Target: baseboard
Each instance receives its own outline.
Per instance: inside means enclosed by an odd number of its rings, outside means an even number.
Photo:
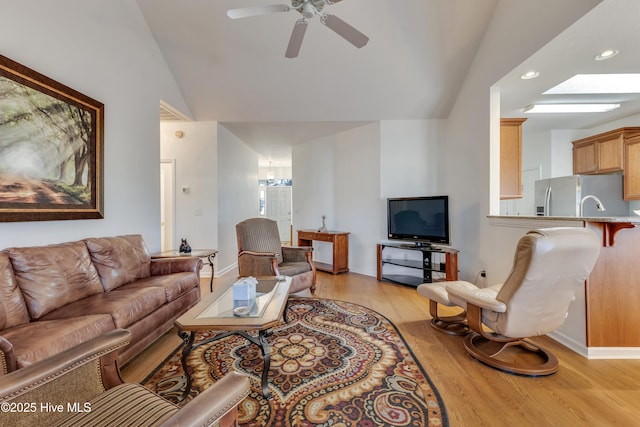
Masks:
[[[559,332],[555,331],[547,335],[551,338],[580,355],[588,359],[640,359],[640,347],[588,347]]]
[[[215,276],[213,277],[220,277],[231,271],[235,269],[237,269],[237,262],[236,262],[222,269],[217,269],[215,272]]]
[[[589,353],[588,356],[589,359],[640,359],[640,347],[589,347],[588,350]]]
[[[557,331],[555,331],[548,334],[549,337],[568,348],[580,355],[588,359],[588,348],[583,344],[575,340],[568,336]]]

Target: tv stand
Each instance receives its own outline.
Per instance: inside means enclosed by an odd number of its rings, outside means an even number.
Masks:
[[[431,248],[435,247],[430,243],[420,242],[416,242],[412,243],[407,243],[398,245],[404,248]]]
[[[443,247],[430,245],[426,246],[419,246],[412,244],[385,243],[377,245],[377,281],[387,281],[416,287],[423,283],[430,283],[436,281],[445,281],[458,280],[458,271],[457,250],[449,247]]]

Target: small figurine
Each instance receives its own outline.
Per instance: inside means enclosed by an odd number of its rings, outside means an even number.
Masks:
[[[182,253],[191,253],[192,250],[190,245],[188,243],[186,238],[182,238],[184,239],[181,239],[181,243],[179,248],[179,252]]]
[[[326,215],[323,215],[321,216],[322,220],[322,224],[321,228],[318,229],[318,232],[326,232],[327,230],[326,223],[325,225]]]

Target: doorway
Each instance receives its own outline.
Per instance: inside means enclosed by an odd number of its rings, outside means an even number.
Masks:
[[[161,204],[161,250],[166,251],[175,249],[175,185],[175,159],[163,159],[160,163]]]
[[[264,207],[265,217],[276,221],[278,226],[281,241],[291,245],[292,234],[291,236],[292,213],[292,186],[268,186],[261,188],[265,191],[264,196]]]

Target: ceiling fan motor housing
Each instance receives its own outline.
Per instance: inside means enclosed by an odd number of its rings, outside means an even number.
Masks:
[[[309,19],[316,15],[320,13],[326,4],[331,4],[334,2],[330,0],[292,0],[291,4],[293,9],[295,9],[305,17],[303,18]]]

